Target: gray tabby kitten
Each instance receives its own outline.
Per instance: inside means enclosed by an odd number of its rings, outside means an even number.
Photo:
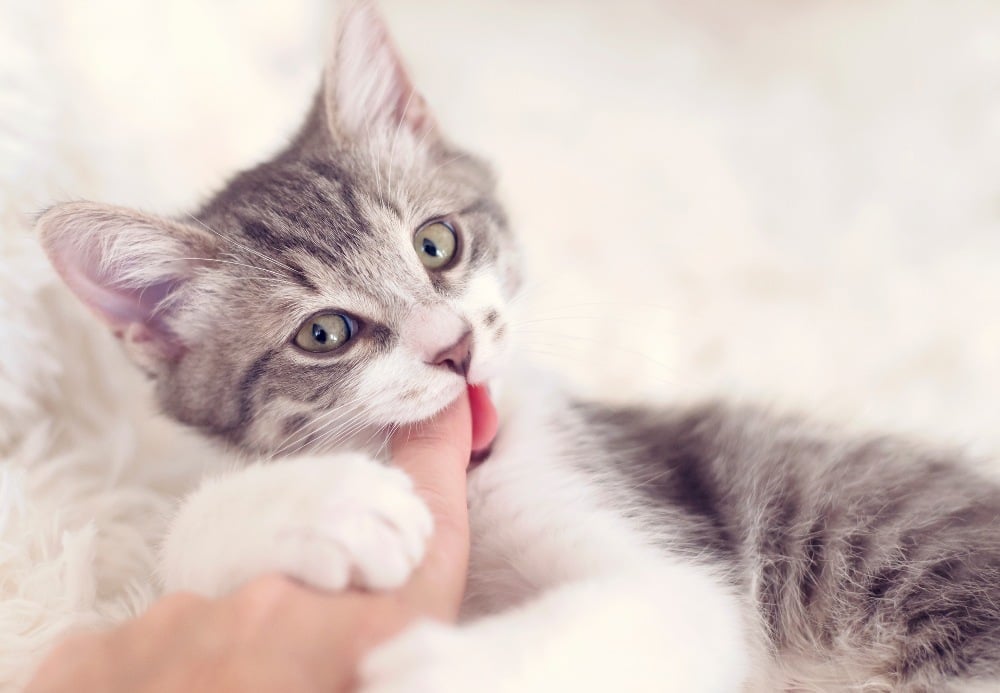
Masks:
[[[911,691],[1000,690],[1000,488],[963,467],[956,456],[888,438],[847,439],[796,420],[722,404],[658,410],[579,401],[510,354],[507,308],[521,281],[518,251],[485,164],[447,141],[412,86],[374,9],[364,2],[346,10],[320,93],[298,137],[275,158],[237,176],[196,213],[177,221],[94,203],[70,203],[48,210],[38,224],[43,245],[66,283],[114,330],[135,362],[153,377],[161,406],[169,415],[264,461],[206,482],[183,503],[164,546],[165,586],[219,594],[262,572],[280,570],[323,588],[390,588],[402,583],[422,557],[430,518],[402,473],[384,464],[384,442],[394,426],[431,417],[468,386],[503,376],[500,429],[489,459],[468,474],[473,550],[465,622],[459,626],[421,624],[375,651],[363,665],[363,688],[374,691],[737,690]]]

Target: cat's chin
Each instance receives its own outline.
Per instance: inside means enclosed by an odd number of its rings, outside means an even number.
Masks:
[[[475,463],[483,461],[488,457],[497,434],[499,425],[499,418],[488,388],[484,385],[477,385],[469,384],[464,388],[467,392],[472,425],[470,462]],[[452,405],[461,394],[461,391],[457,396],[451,399],[433,415],[425,419],[429,419],[441,411]]]
[[[389,416],[385,417],[389,424],[396,425],[410,425],[429,420],[445,409],[459,398],[466,391],[468,384],[465,380],[451,375],[432,391],[423,394],[418,401],[410,403],[404,407],[400,407]]]
[[[422,397],[419,405],[413,407],[413,411],[405,413],[393,423],[403,425],[416,423],[430,419],[449,406],[465,391],[479,388],[486,393],[488,385],[497,379],[505,369],[508,363],[506,350],[483,359],[473,357],[471,366],[464,377],[452,373],[444,374],[439,372],[433,373],[431,377],[435,379],[430,381],[439,383],[434,389],[438,392],[430,392]]]

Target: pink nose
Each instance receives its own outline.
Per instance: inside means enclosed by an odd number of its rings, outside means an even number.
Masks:
[[[437,353],[430,362],[432,365],[445,367],[464,377],[467,375],[471,360],[472,332],[467,330],[462,335],[455,343]]]

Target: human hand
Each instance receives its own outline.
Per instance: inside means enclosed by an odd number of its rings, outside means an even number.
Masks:
[[[357,662],[367,651],[421,616],[454,621],[463,594],[468,556],[468,522],[465,495],[465,471],[474,439],[479,447],[489,442],[495,422],[478,417],[475,432],[470,424],[470,403],[464,396],[433,420],[402,432],[394,439],[393,460],[410,474],[435,518],[435,530],[424,561],[404,588],[388,594],[349,593],[333,595],[316,592],[277,575],[256,579],[227,597],[211,600],[187,594],[166,595],[141,617],[105,633],[78,634],[68,638],[47,657],[27,693],[102,692],[235,691],[338,691],[350,689]],[[475,390],[469,394],[478,410],[485,394]]]

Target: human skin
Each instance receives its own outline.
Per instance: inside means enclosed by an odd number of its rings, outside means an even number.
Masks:
[[[107,632],[74,634],[68,637],[46,657],[26,693],[170,693],[202,690],[265,693],[350,691],[358,662],[372,648],[419,618],[455,621],[464,589],[469,547],[465,475],[472,447],[483,431],[473,431],[468,398],[462,397],[429,422],[401,431],[393,440],[393,461],[410,475],[420,496],[425,500],[435,519],[435,530],[424,560],[407,584],[395,592],[375,594],[354,591],[338,594],[324,594],[277,575],[258,578],[224,598],[210,599],[184,593],[166,595],[138,618]]]

